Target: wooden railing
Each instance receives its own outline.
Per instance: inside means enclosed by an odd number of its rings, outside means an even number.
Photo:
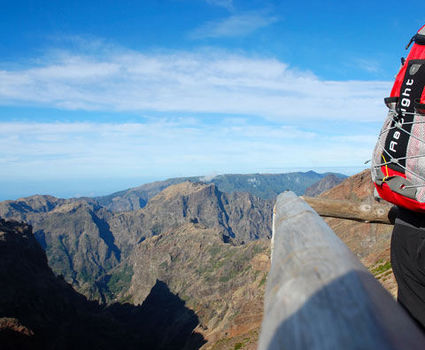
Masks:
[[[363,222],[387,224],[393,224],[396,215],[396,207],[392,207],[387,204],[374,203],[372,204],[361,202],[345,200],[337,200],[313,197],[304,197],[303,198],[321,217],[329,217],[353,220]]]
[[[305,201],[291,192],[285,192],[278,196],[274,210],[272,248],[272,264],[267,280],[264,315],[258,350],[337,349],[425,349],[425,337],[405,312],[393,299],[319,216]]]

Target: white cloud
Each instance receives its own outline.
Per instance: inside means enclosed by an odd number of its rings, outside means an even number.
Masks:
[[[204,182],[208,182],[212,181],[215,177],[217,177],[218,174],[214,173],[210,174],[204,176],[200,178],[200,181]]]
[[[245,36],[261,28],[274,23],[278,20],[277,17],[255,13],[247,13],[243,14],[233,15],[224,19],[221,19],[208,22],[193,31],[190,36],[194,39],[209,38],[236,37]]]
[[[0,122],[0,166],[2,170],[1,180],[30,177],[32,180],[54,178],[88,178],[146,176],[155,177],[210,174],[236,172],[246,173],[266,171],[271,168],[287,169],[293,167],[313,168],[326,166],[331,167],[347,167],[361,164],[369,158],[375,138],[349,137],[337,136],[331,137],[283,125],[279,126],[274,124],[259,126],[248,125],[242,121],[229,124],[225,121],[212,125],[207,123],[197,122],[184,123],[180,120],[168,119],[158,119],[143,123],[96,123],[92,122],[62,123]]]
[[[0,105],[31,105],[75,110],[185,112],[242,115],[252,115],[278,121],[315,119],[326,121],[334,120],[373,121],[382,120],[385,110],[382,100],[390,91],[391,83],[384,81],[328,81],[320,79],[310,72],[295,70],[283,62],[272,58],[250,57],[211,49],[195,53],[179,52],[160,54],[126,51],[122,50],[106,50],[101,56],[64,52],[40,60],[37,66],[0,71]]]

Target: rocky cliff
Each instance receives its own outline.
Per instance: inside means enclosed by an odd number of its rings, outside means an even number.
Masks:
[[[199,318],[199,324],[196,331],[203,335],[208,342],[204,348],[215,346],[215,349],[225,348],[236,343],[241,337],[254,348],[262,317],[264,288],[269,265],[269,241],[256,241],[240,246],[236,246],[224,243],[222,239],[225,230],[217,226],[210,228],[200,223],[187,223],[167,232],[147,239],[136,247],[126,263],[132,268],[133,274],[128,286],[119,293],[119,299],[127,300],[135,304],[142,303],[157,280],[165,282],[172,292],[184,300],[189,308],[194,311]],[[114,273],[120,273],[119,267]]]
[[[23,221],[33,226],[35,236],[45,250],[49,260],[49,264],[56,274],[63,275],[66,280],[83,292],[90,290],[94,281],[120,261],[120,252],[115,243],[113,235],[109,229],[107,221],[111,215],[94,201],[78,200],[65,200],[47,196],[34,196],[14,201],[0,202],[0,217]]]
[[[269,241],[260,239],[269,238],[271,233],[272,202],[259,199],[247,193],[224,194],[217,190],[216,185],[186,182],[167,188],[151,199],[144,209],[137,211],[141,226],[154,233],[136,244],[129,256],[107,274],[102,282],[105,287],[102,291],[105,300],[127,301],[136,304],[142,303],[157,280],[163,281],[169,287],[171,292],[183,299],[199,318],[199,325],[196,329],[207,341],[203,348],[226,349],[240,343],[248,349],[255,349],[262,316],[264,287],[269,264]],[[125,222],[132,213],[118,213],[116,217]],[[115,226],[111,224],[112,232]]]
[[[78,293],[60,277],[55,276],[47,264],[46,255],[32,235],[31,229],[28,225],[0,220],[0,349],[125,349],[148,348],[165,349],[176,348],[197,349],[205,342],[202,335],[193,330],[200,322],[195,313],[186,307],[184,301],[170,291],[164,282],[157,281],[151,286],[142,305],[116,304],[104,307],[95,302],[90,302],[82,295]],[[175,327],[164,327],[164,322],[173,325]],[[158,321],[158,314],[163,316]]]

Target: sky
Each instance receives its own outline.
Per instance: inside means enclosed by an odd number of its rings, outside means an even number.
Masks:
[[[342,1],[172,0],[128,1],[10,1],[0,0],[0,201],[35,194],[50,194],[63,197],[100,195],[168,177],[234,173],[273,173],[314,170],[319,172],[334,171],[350,175],[367,167],[379,130],[387,112],[382,100],[388,96],[408,41],[425,22],[425,2],[367,1],[346,2]]]

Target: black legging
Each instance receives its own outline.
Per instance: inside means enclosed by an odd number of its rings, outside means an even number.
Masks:
[[[417,213],[399,207],[399,212],[394,227],[391,242],[391,262],[394,274],[398,284],[398,301],[408,312],[417,323],[425,330],[425,214]]]

